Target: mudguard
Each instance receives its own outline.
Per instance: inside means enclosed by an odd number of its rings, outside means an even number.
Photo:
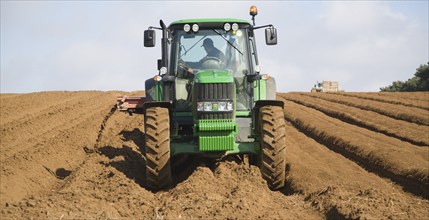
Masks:
[[[260,132],[259,125],[260,127],[258,118],[259,116],[259,111],[261,107],[270,105],[273,106],[278,106],[284,109],[284,102],[279,100],[257,100],[253,109],[252,119],[254,123],[254,125],[253,130],[255,134],[259,134]]]
[[[276,84],[275,79],[274,77],[270,77],[267,81],[266,79],[266,99],[269,100],[275,100],[276,98]]]

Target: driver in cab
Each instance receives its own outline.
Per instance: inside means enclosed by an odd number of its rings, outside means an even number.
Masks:
[[[199,66],[203,67],[203,69],[209,69],[213,68],[214,69],[219,68],[221,62],[225,59],[225,55],[218,49],[214,46],[213,41],[212,39],[208,38],[206,38],[203,42],[202,46],[200,47],[203,47],[207,54],[205,57],[204,57],[198,62]],[[183,67],[183,69],[185,73],[185,75],[192,75],[189,77],[192,77],[195,71],[192,68],[188,67]],[[211,61],[212,65],[209,65]]]
[[[213,42],[210,38],[206,38],[203,42],[202,48],[203,46],[207,54],[206,57],[205,57],[199,61],[201,62],[209,57],[214,57],[219,59],[220,60],[224,60],[225,56],[220,50],[215,47],[214,46]]]

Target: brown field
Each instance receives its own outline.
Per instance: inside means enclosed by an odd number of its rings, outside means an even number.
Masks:
[[[114,106],[116,96],[126,94],[122,92],[83,91],[79,92],[45,92],[26,94],[1,94],[1,150],[0,219],[32,218],[77,219],[109,218],[168,219],[192,218],[217,219],[324,219],[328,218],[429,219],[429,93],[278,93],[278,99],[285,101],[287,179],[285,188],[275,192],[269,190],[261,176],[259,169],[234,156],[218,160],[193,157],[186,158],[180,163],[173,162],[173,186],[163,191],[153,192],[147,189],[145,179],[145,159],[142,154],[143,140],[143,116],[118,113]]]

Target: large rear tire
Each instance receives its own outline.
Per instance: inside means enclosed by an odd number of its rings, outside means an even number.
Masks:
[[[282,108],[278,106],[262,106],[259,112],[261,143],[260,168],[263,177],[267,182],[268,185],[271,190],[277,190],[283,187],[285,183],[286,171],[285,169],[286,165],[285,158],[285,128],[284,113]]]
[[[170,161],[170,127],[169,112],[167,108],[157,107],[151,107],[146,110],[145,121],[145,146],[146,168],[146,180],[148,188],[155,190],[159,190],[167,187],[172,183]]]

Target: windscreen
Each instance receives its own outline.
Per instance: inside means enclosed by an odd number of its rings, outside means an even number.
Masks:
[[[174,36],[176,45],[172,55],[174,57],[174,69],[175,75],[179,78],[188,78],[187,75],[196,73],[201,70],[208,69],[219,69],[231,72],[234,77],[237,90],[237,110],[249,110],[249,89],[244,77],[249,73],[248,41],[245,29],[239,29],[235,31],[226,31],[222,29],[207,29],[205,30],[200,30],[196,33],[192,32],[188,33],[182,30],[175,31]],[[176,91],[177,95],[184,92]]]
[[[203,69],[207,67],[203,65],[205,61],[212,59],[212,65],[206,65],[209,67],[217,67],[215,69],[222,69],[231,71],[236,76],[242,76],[248,72],[247,42],[244,30],[230,31],[227,32],[221,29],[212,29],[208,30],[201,30],[197,33],[188,33],[181,31],[177,34],[178,46],[176,50],[176,57],[178,57],[177,62],[183,62],[192,68],[199,69]],[[220,61],[218,66],[214,64],[214,63]]]

